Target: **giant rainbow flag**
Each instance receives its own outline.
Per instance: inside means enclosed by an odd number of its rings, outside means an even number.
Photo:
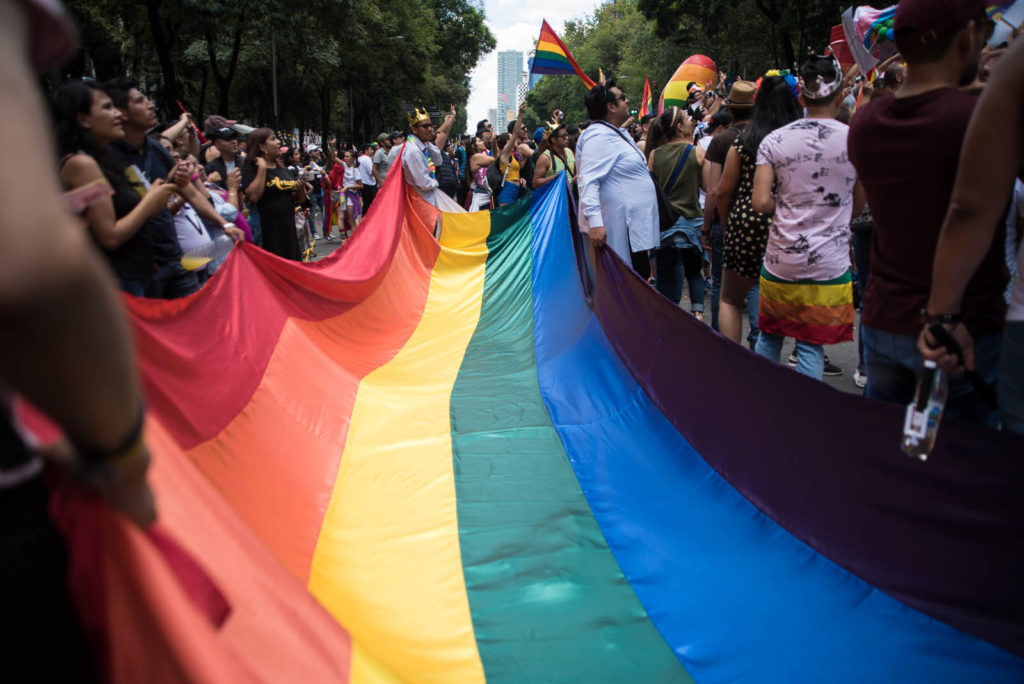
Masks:
[[[455,684],[487,682],[1021,682],[1024,678],[1024,465],[1021,439],[947,422],[932,458],[923,464],[900,453],[901,409],[841,393],[765,360],[719,336],[663,298],[606,249],[592,249],[573,228],[562,182],[493,212],[440,215],[392,173],[353,239],[326,260],[302,266],[243,244],[201,292],[181,301],[128,300],[150,411],[148,429],[161,522],[147,536],[96,502],[67,494],[58,507],[72,540],[73,579],[112,682],[414,682]],[[166,539],[196,561],[212,587],[174,570]]]
[[[575,74],[581,79],[588,90],[595,87],[596,83],[585,74],[562,41],[544,19],[530,73],[538,74],[567,75]]]

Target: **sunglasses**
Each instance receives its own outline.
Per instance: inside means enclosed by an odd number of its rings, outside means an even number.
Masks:
[[[424,123],[416,124],[417,127],[430,128],[434,128],[434,124],[431,122],[427,122],[429,123]]]
[[[613,102],[617,101],[626,102],[628,98],[627,97],[625,93],[620,93],[620,95],[614,98]]]

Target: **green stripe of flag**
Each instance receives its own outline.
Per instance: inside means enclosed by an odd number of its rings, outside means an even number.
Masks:
[[[509,207],[493,212],[481,314],[477,329],[468,346],[451,398],[452,435],[461,553],[475,635],[488,682],[686,682],[691,680],[657,631],[613,557],[583,495],[540,393],[533,342],[532,240],[528,197]]]

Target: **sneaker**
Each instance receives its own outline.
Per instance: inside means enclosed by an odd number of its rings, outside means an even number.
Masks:
[[[862,389],[866,387],[867,379],[867,375],[858,368],[853,377],[853,381],[855,386]]]
[[[704,315],[702,311],[695,311],[694,313],[693,311],[693,316],[699,321],[703,322],[704,320]]]
[[[841,368],[831,363],[831,362],[826,354],[824,360],[824,364],[823,375],[828,376],[840,376],[843,372]]]
[[[787,359],[787,365],[795,368],[798,364],[797,356],[794,350]],[[827,365],[827,360],[826,363]]]
[[[329,242],[329,243],[334,241],[334,239],[332,235],[330,234],[328,234],[326,238],[326,241]]]

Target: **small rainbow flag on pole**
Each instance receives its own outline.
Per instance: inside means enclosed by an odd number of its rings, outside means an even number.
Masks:
[[[648,75],[645,73],[645,81],[639,109],[639,113],[641,116],[653,114],[652,98],[652,94]]]
[[[589,90],[597,84],[583,72],[563,42],[552,29],[545,19],[543,21],[531,73],[551,75],[577,75]]]

